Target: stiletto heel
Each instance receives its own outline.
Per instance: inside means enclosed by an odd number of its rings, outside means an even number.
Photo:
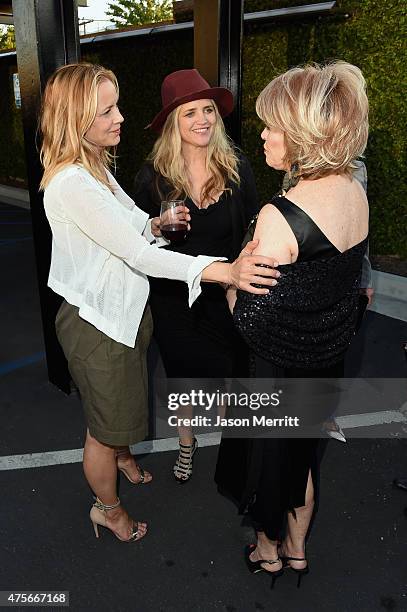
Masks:
[[[274,588],[275,583],[277,579],[277,578],[283,574],[283,569],[282,569],[277,572],[273,572],[272,576],[272,580],[270,588],[272,591]]]
[[[298,572],[297,588],[300,588],[301,581],[303,576],[309,573],[309,569],[308,567],[301,570],[294,570]],[[293,567],[292,569],[294,569]]]
[[[305,557],[301,558],[297,558],[289,556],[280,555],[281,559],[283,563],[283,569],[288,568],[295,572],[298,576],[297,581],[297,588],[300,588],[301,581],[303,576],[309,573],[309,569],[308,562],[306,568],[296,568],[290,565],[288,561],[307,561]]]
[[[120,467],[117,462],[117,467],[120,472],[127,478],[129,482],[135,485],[140,484],[147,484],[152,480],[152,476],[149,480],[146,480],[146,473],[142,467],[137,464],[136,465],[139,475],[139,480],[135,481],[132,479],[127,471],[125,467]],[[129,451],[125,450],[116,450],[116,461],[119,456],[129,455]],[[152,475],[147,472],[147,474]]]
[[[139,532],[140,523],[132,521],[132,533],[128,539],[124,539],[117,534],[112,528],[107,525],[107,511],[112,510],[120,506],[120,499],[118,498],[116,503],[111,505],[102,504],[104,503],[97,497],[95,502],[91,508],[90,513],[90,519],[94,528],[96,538],[99,538],[98,526],[102,526],[108,529],[121,541],[126,542],[130,542],[138,540],[145,536],[145,534]]]
[[[255,573],[264,572],[271,575],[272,578],[271,587],[272,590],[276,581],[278,577],[282,575],[284,571],[283,567],[278,570],[274,571],[267,571],[263,566],[262,568],[262,563],[266,563],[272,565],[279,563],[281,560],[279,556],[275,560],[271,560],[261,559],[257,561],[252,561],[250,558],[251,553],[255,550],[256,546],[254,543],[245,547],[245,560],[248,568],[251,573]]]
[[[180,448],[178,457],[174,466],[173,469],[175,479],[181,484],[185,483],[190,479],[192,475],[193,463],[193,458],[196,451],[198,447],[198,443],[195,437],[191,445],[186,445],[179,443]]]

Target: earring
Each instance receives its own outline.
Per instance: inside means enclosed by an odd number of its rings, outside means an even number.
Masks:
[[[297,164],[296,162],[292,164],[289,172],[289,176],[288,180],[289,184],[289,189],[295,187],[299,181],[300,179],[298,162]]]
[[[281,195],[285,196],[288,190],[296,186],[300,178],[298,174],[299,167],[297,163],[293,163],[288,171],[284,177],[282,188]]]

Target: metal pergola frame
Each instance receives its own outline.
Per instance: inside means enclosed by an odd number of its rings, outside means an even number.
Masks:
[[[336,0],[327,2],[315,3],[307,5],[277,9],[248,13],[244,13],[243,18],[244,24],[266,23],[277,20],[292,19],[297,19],[303,17],[320,16],[326,14],[332,10],[336,4]],[[100,34],[90,35],[80,38],[80,44],[84,45],[97,42],[118,40],[124,38],[154,35],[165,34],[169,32],[174,32],[194,29],[194,21],[190,21],[180,23],[160,25],[132,30],[107,32]],[[3,57],[16,55],[16,51],[11,51],[7,52],[0,52],[0,60]],[[1,22],[1,11],[0,13],[0,24]]]

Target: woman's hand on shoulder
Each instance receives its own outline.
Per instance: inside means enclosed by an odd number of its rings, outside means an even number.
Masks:
[[[266,286],[274,286],[278,283],[276,279],[280,276],[280,272],[275,269],[278,265],[276,259],[267,257],[260,255],[253,255],[254,250],[258,247],[258,240],[253,240],[248,243],[242,251],[239,256],[230,266],[230,284],[239,289],[252,293],[260,295],[266,295],[269,291]],[[253,284],[264,286],[261,288],[253,286]]]
[[[252,255],[253,250],[258,246],[258,241],[256,240],[248,243],[237,259],[231,264],[225,262],[217,261],[211,263],[202,270],[202,275],[201,279],[206,282],[216,282],[252,293],[260,295],[264,295],[269,293],[268,286],[273,286],[277,284],[276,280],[280,275],[279,271],[275,269],[278,265],[275,259],[258,255]],[[254,285],[261,285],[261,288]]]

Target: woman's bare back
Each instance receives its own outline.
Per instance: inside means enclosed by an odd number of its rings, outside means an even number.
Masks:
[[[337,249],[342,252],[354,246],[360,242],[367,236],[369,215],[368,204],[365,192],[359,182],[344,175],[332,175],[315,180],[302,180],[293,188],[287,192],[286,198],[305,211]],[[294,235],[286,220],[273,205],[266,205],[260,213],[256,229],[255,238],[259,238],[260,242],[255,253],[276,257],[281,264],[294,262],[298,255],[298,246]]]

